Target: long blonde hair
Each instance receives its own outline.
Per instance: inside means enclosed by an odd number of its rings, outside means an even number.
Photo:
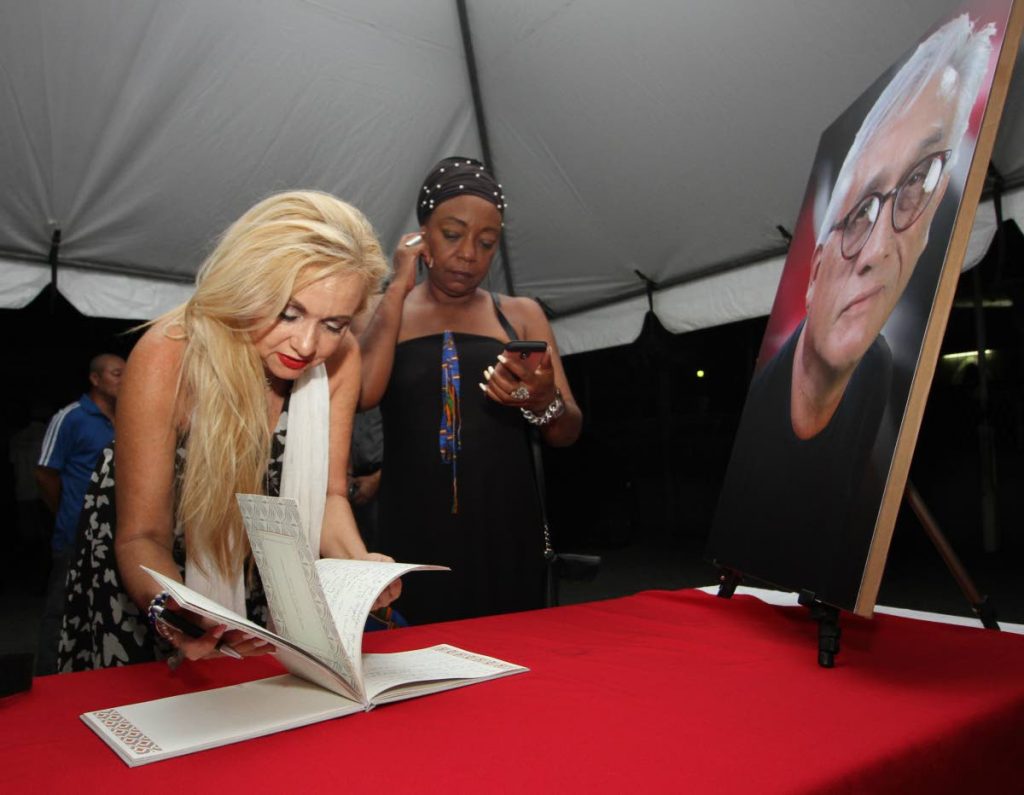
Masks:
[[[176,397],[181,415],[187,418],[186,457],[176,492],[176,518],[184,528],[188,557],[202,568],[209,561],[226,577],[239,570],[250,550],[233,494],[263,492],[271,440],[264,369],[253,343],[253,335],[275,321],[295,293],[329,276],[355,274],[362,278],[363,303],[389,271],[371,224],[358,209],[324,192],[294,191],[272,195],[251,208],[229,227],[198,273],[195,292],[187,302],[156,321],[168,336],[186,340]]]

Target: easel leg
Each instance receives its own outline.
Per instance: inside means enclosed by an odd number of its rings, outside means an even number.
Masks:
[[[928,510],[921,496],[912,483],[908,480],[905,491],[905,499],[919,520],[974,611],[978,616],[985,628],[999,630],[995,609],[986,596],[982,596],[976,587],[935,520]]]
[[[732,598],[736,588],[742,580],[742,575],[736,570],[725,568],[721,568],[719,578],[719,588],[717,596],[723,598]]]
[[[830,668],[834,667],[835,656],[840,650],[840,643],[841,629],[839,625],[839,614],[836,608],[819,603],[816,608],[812,608],[812,615],[818,620],[819,626],[818,639],[819,643],[818,654],[818,663],[820,667]]]
[[[812,593],[803,590],[798,597],[798,603],[809,608],[813,619],[818,622],[818,663],[820,667],[829,668],[835,667],[835,656],[840,652],[840,643],[841,629],[839,625],[839,610],[833,606],[825,604],[817,600]]]

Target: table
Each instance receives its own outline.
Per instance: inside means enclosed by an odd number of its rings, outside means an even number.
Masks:
[[[365,713],[132,769],[128,767],[77,718],[87,711],[276,675],[282,670],[273,658],[220,659],[185,665],[174,674],[163,663],[37,678],[32,691],[0,700],[0,792],[134,791],[263,792],[277,791],[436,792],[906,793],[1021,792],[1024,782],[1024,642],[1021,636],[884,615],[869,620],[843,613],[842,649],[832,670],[817,667],[817,628],[805,608],[771,605],[746,595],[725,600],[697,591],[648,591],[615,600],[367,634],[365,651],[394,651],[445,642],[528,666],[531,672],[386,706]]]

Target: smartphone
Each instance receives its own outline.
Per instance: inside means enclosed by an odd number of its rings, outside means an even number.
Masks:
[[[192,638],[198,638],[203,636],[206,630],[195,624],[176,612],[162,607],[156,609],[156,620],[170,627],[175,629]],[[225,655],[241,660],[241,656],[232,647],[224,643],[223,636],[216,645],[215,649]]]
[[[542,340],[516,340],[506,343],[505,350],[505,358],[513,358],[526,366],[528,370],[533,371],[538,367],[547,349],[547,342]]]
[[[166,625],[179,631],[193,639],[201,637],[205,634],[205,630],[174,611],[169,610],[165,608],[160,608],[156,610],[156,620]]]

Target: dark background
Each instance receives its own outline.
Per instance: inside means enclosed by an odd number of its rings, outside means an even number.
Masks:
[[[638,340],[628,345],[564,357],[567,373],[585,418],[584,432],[574,447],[545,450],[551,524],[558,550],[596,552],[605,561],[594,583],[565,585],[566,602],[614,596],[652,587],[677,587],[712,584],[717,574],[703,556],[720,486],[767,317],[672,336],[649,315]],[[929,396],[910,476],[983,593],[990,593],[1002,618],[1024,622],[1024,318],[1024,235],[1009,221],[976,272],[963,273],[942,346],[943,355],[976,350],[975,280],[979,281],[990,361],[989,408],[985,413],[979,399],[978,368],[968,360],[940,361]],[[131,330],[141,322],[86,318],[49,289],[23,310],[0,310],[0,331],[7,342],[2,434],[5,441],[34,411],[45,419],[84,391],[88,359],[101,351],[127,355],[139,332]],[[971,611],[912,513],[900,511],[879,602],[921,609],[966,614]],[[979,425],[986,419],[992,430],[999,550],[983,551],[981,528],[982,457],[979,452]],[[5,599],[28,588],[16,545],[6,545],[0,581]],[[13,517],[13,485],[7,455],[0,463],[0,507],[5,517]]]

